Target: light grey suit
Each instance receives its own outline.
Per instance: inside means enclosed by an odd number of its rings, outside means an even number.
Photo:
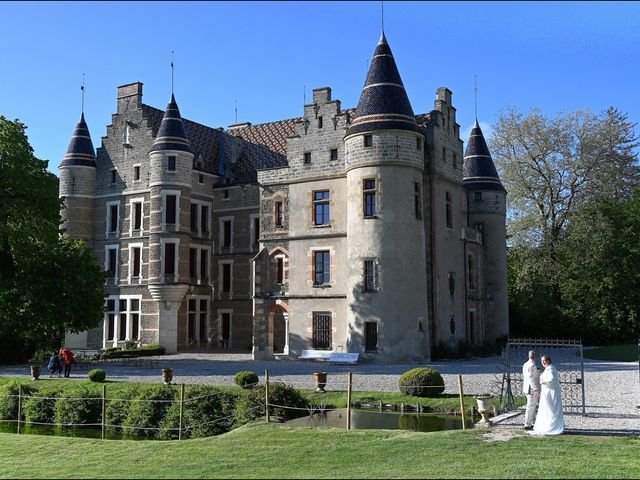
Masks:
[[[529,359],[528,361],[524,363],[522,368],[523,378],[523,394],[525,394],[527,398],[527,403],[525,413],[525,421],[524,426],[529,427],[533,425],[536,410],[538,403],[539,397],[534,395],[537,390],[538,394],[540,390],[540,375],[534,360]]]

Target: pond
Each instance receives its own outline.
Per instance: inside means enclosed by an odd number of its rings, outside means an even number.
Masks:
[[[69,428],[63,428],[49,425],[27,424],[22,424],[20,430],[20,434],[29,434],[55,436],[62,436],[101,439],[101,428],[93,426]],[[126,439],[131,440],[145,440],[149,438],[143,435],[125,434],[118,432],[107,430],[104,438],[112,440]],[[17,426],[15,422],[2,422],[0,425],[0,433],[17,433]]]
[[[425,413],[404,413],[355,409],[351,410],[351,429],[386,429],[407,430],[427,432],[462,429],[462,417],[457,415]],[[301,427],[338,428],[347,428],[347,408],[331,410],[292,420],[286,422],[287,425]],[[465,422],[465,428],[473,428],[474,420],[467,416]]]

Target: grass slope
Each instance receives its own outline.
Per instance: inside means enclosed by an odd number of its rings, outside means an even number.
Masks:
[[[584,357],[597,360],[625,362],[638,362],[638,345],[634,343],[635,344],[629,344],[612,346],[600,347],[592,349],[588,349],[583,352]]]
[[[593,437],[565,435],[557,437],[538,438],[522,435],[505,442],[487,442],[482,438],[483,430],[454,431],[426,433],[374,430],[359,431],[298,429],[272,424],[255,423],[218,437],[180,441],[109,441],[28,435],[0,434],[0,477],[7,478],[392,478],[640,478],[640,439],[631,437]]]

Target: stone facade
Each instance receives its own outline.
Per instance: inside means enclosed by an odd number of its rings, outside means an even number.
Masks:
[[[140,344],[161,343],[169,352],[190,349],[252,351],[255,359],[296,358],[303,350],[313,348],[356,352],[369,361],[428,360],[434,346],[464,341],[477,344],[508,334],[506,299],[505,193],[465,187],[463,146],[449,89],[439,87],[432,112],[412,116],[409,128],[402,127],[408,116],[394,113],[372,116],[376,128],[367,127],[362,97],[358,109],[343,109],[328,87],[315,89],[302,117],[258,125],[240,124],[219,130],[178,118],[185,131],[182,145],[165,132],[172,109],[178,110],[173,97],[166,112],[143,104],[141,82],[118,86],[117,109],[95,155],[95,164],[85,161],[89,151],[71,147],[60,169],[60,195],[65,198],[64,227],[72,236],[84,239],[93,249],[97,261],[110,273],[104,288],[106,311],[102,327],[66,339],[75,348],[102,348],[132,342]],[[396,72],[372,72],[371,79]],[[396,82],[370,84],[403,87]]]

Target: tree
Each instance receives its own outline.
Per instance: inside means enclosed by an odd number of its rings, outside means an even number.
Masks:
[[[47,162],[35,158],[25,132],[26,126],[18,121],[10,121],[0,115],[0,336],[18,346],[27,341],[46,348],[66,330],[77,331],[95,327],[102,316],[104,302],[102,292],[103,274],[87,248],[80,242],[71,239],[59,231],[61,203],[58,198],[57,178],[46,170]]]
[[[555,254],[555,247],[569,219],[581,206],[600,198],[628,198],[632,189],[639,184],[640,174],[635,150],[639,145],[634,123],[628,121],[627,115],[612,107],[598,116],[586,110],[549,118],[534,108],[526,117],[513,107],[500,115],[490,142],[491,149],[503,182],[509,194],[509,230],[513,244],[537,246],[546,244],[552,261]]]

